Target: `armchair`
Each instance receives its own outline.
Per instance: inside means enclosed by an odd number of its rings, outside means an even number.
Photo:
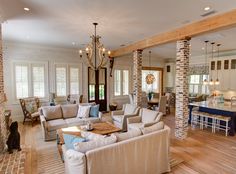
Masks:
[[[22,110],[24,115],[24,119],[23,124],[24,124],[26,119],[30,119],[31,121],[32,126],[33,126],[33,122],[39,118],[39,114],[38,110],[40,106],[39,98],[35,97],[28,97],[30,98],[25,98],[19,99]]]
[[[125,104],[124,103],[123,108],[124,109],[116,111],[112,111],[111,116],[112,114],[113,123],[123,131],[127,131],[127,118],[130,118],[138,115],[140,109],[141,108],[131,104]]]
[[[150,110],[145,108],[142,108],[139,113],[139,116],[132,117],[127,119],[127,124],[128,130],[136,129],[140,129],[140,128],[152,126],[154,124],[158,123],[161,119],[163,115],[163,113],[155,111]]]

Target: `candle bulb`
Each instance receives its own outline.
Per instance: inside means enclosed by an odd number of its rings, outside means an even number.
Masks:
[[[79,50],[79,54],[82,55],[82,50]]]
[[[111,51],[108,51],[108,55],[110,56],[111,55]]]
[[[89,49],[87,46],[86,51],[88,54]]]
[[[103,48],[102,51],[105,52],[105,48]]]

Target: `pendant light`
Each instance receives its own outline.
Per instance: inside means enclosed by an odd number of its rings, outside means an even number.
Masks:
[[[214,82],[212,78],[213,74],[212,72],[211,77],[209,84],[210,85],[214,85]],[[216,43],[213,42],[211,43],[212,47],[212,60],[213,62],[213,58],[214,54],[213,52],[214,44]]]
[[[205,42],[205,71],[207,71],[207,60],[208,52],[207,48],[208,44],[209,41],[207,39]],[[206,77],[203,82],[203,85],[207,85],[208,83],[208,81]]]
[[[220,83],[219,79],[218,78],[218,66],[217,69],[217,78],[215,82],[215,85],[219,85]],[[217,53],[218,51],[217,55],[219,61],[219,48],[221,45],[222,44],[217,44]]]
[[[154,84],[152,83],[156,80],[155,79],[154,75],[150,72],[149,73],[146,77],[146,83],[149,85]],[[151,51],[149,51],[149,66],[151,70]]]

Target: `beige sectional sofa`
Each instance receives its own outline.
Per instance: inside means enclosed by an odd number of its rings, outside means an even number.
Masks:
[[[62,146],[63,154],[64,154],[65,168],[67,174],[128,174],[159,174],[171,171],[170,170],[169,157],[170,133],[170,128],[164,124],[164,129],[157,130],[147,134],[141,135],[111,144],[90,150],[84,153],[71,149],[66,149],[65,145]]]
[[[46,106],[39,108],[39,111],[41,124],[43,136],[45,141],[54,140],[56,139],[56,130],[62,128],[68,127],[70,126],[83,125],[88,123],[86,122],[91,122],[93,123],[101,121],[102,114],[100,111],[98,117],[93,117],[83,118],[77,117],[78,109],[79,105],[77,104],[69,104],[65,105],[47,106]],[[94,105],[94,103],[85,103],[81,105]]]

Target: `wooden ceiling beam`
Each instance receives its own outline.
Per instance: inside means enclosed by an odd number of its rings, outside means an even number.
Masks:
[[[210,17],[203,20],[192,23],[176,29],[171,31],[159,34],[156,35],[134,43],[124,47],[116,49],[111,51],[111,57],[117,57],[128,54],[138,49],[143,49],[141,50],[148,48],[167,43],[174,42],[181,39],[192,37],[200,35],[207,33],[225,29],[236,26],[236,9],[233,10],[222,14],[221,14]]]

